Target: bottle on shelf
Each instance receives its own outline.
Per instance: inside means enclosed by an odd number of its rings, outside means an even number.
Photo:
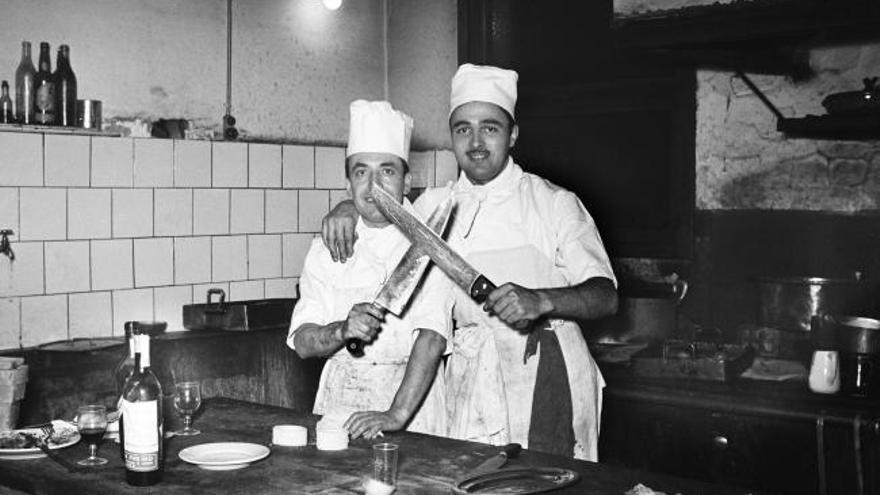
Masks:
[[[39,69],[34,77],[34,123],[44,125],[51,125],[55,124],[56,84],[55,78],[51,70],[51,60],[49,43],[45,42],[40,43]]]
[[[146,486],[155,484],[161,481],[164,462],[163,453],[163,425],[162,392],[160,383],[150,368],[150,336],[145,334],[137,334],[132,337],[135,341],[135,364],[131,376],[127,379],[122,396],[122,422],[120,427],[125,433],[121,440],[120,447],[123,451],[125,459],[126,481],[131,486]]]
[[[15,121],[14,110],[14,105],[9,95],[9,86],[7,81],[3,80],[0,84],[0,102],[0,123],[12,123]]]
[[[65,44],[59,46],[57,55],[55,78],[56,85],[55,100],[56,124],[62,126],[76,126],[76,121],[75,113],[77,94],[77,83],[75,75],[70,64],[70,59],[69,46]]]
[[[27,41],[22,41],[22,55],[20,63],[15,74],[15,115],[18,123],[25,124],[34,124],[34,82],[36,70],[32,61],[31,50],[31,44]]]

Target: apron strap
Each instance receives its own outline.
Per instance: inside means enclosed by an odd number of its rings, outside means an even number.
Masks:
[[[532,404],[528,442],[528,449],[569,457],[573,457],[575,441],[573,426],[573,409],[570,386],[564,359],[556,332],[549,330],[549,323],[531,332],[530,337],[537,334],[536,339],[541,344]]]

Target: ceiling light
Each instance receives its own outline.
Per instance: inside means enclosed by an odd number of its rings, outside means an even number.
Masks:
[[[322,0],[323,5],[328,9],[331,10],[336,10],[340,8],[342,4],[342,0]]]

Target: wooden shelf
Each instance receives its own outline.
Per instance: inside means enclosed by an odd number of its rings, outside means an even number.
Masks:
[[[4,124],[0,123],[0,132],[40,133],[51,134],[81,135],[86,136],[120,137],[122,133],[105,131],[94,129],[88,129],[73,127],[68,127],[41,125],[9,124]]]
[[[872,113],[870,114],[840,115],[809,115],[802,118],[782,118],[777,120],[777,130],[791,137],[799,137],[817,139],[852,140],[880,140],[880,113]]]

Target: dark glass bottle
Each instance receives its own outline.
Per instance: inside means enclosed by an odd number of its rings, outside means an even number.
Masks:
[[[56,89],[55,78],[51,70],[51,65],[50,48],[48,42],[41,42],[40,46],[39,69],[34,78],[34,92],[35,96],[34,103],[34,121],[36,124],[51,125],[55,123],[55,98]]]
[[[122,398],[123,413],[121,426],[126,432],[120,444],[125,456],[126,482],[134,486],[147,486],[161,482],[164,464],[163,451],[163,418],[161,385],[150,368],[150,335],[136,335],[135,367],[132,374],[127,380]]]
[[[22,44],[22,57],[15,75],[15,115],[18,122],[24,124],[34,124],[34,82],[36,71],[32,61],[31,52],[31,46],[30,42],[24,41]]]
[[[55,98],[56,124],[62,126],[76,126],[75,110],[77,95],[77,83],[75,75],[70,64],[69,45],[61,45],[58,50],[57,56],[55,78],[56,85]]]
[[[0,102],[0,123],[12,123],[15,121],[14,110],[14,105],[9,95],[9,86],[7,81],[3,80],[0,84]]]

